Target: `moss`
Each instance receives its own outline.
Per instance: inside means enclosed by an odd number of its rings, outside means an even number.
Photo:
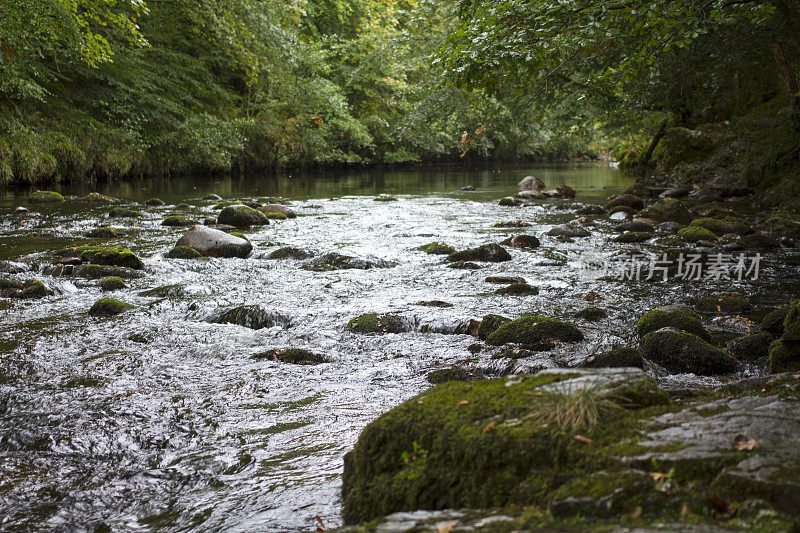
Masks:
[[[508,261],[512,259],[511,255],[501,246],[494,244],[488,244],[479,247],[450,254],[447,259],[449,262],[472,261],[499,262]]]
[[[704,341],[697,336],[684,332],[672,329],[665,329],[646,334],[639,345],[644,357],[659,364],[671,372],[680,373],[694,373],[700,375],[714,375],[735,372],[738,368],[738,363],[725,352]]]
[[[134,306],[130,304],[111,298],[106,297],[98,300],[93,304],[89,311],[89,316],[102,317],[108,317],[115,316],[134,308]]]
[[[166,258],[171,259],[196,259],[202,257],[202,254],[195,249],[183,246],[176,246],[165,255]]]
[[[727,345],[728,352],[739,361],[756,361],[768,356],[769,347],[774,338],[772,334],[763,331],[761,332],[751,333],[730,341]]]
[[[769,351],[768,369],[770,373],[795,372],[800,371],[800,342],[796,341],[787,341],[779,339],[770,344]]]
[[[219,210],[223,209],[228,206],[237,205],[238,202],[232,201],[223,201],[216,204],[212,207],[212,209]]]
[[[556,319],[534,316],[518,319],[502,325],[486,339],[488,344],[497,346],[510,343],[524,344],[536,344],[546,339],[571,342],[583,340],[584,336],[574,325]]]
[[[753,310],[753,306],[745,299],[739,295],[734,293],[717,296],[707,297],[702,299],[696,304],[695,309],[701,313],[718,314],[732,314],[747,313]]]
[[[143,217],[143,213],[138,211],[119,207],[115,207],[109,211],[108,216],[112,218],[139,218]]]
[[[800,300],[796,300],[789,305],[787,309],[787,313],[783,325],[783,331],[782,338],[785,340],[796,341],[800,341]]]
[[[170,285],[161,286],[139,292],[138,295],[142,297],[167,298],[171,298],[183,296],[185,292],[184,286],[180,284],[172,284]]]
[[[91,279],[98,279],[109,276],[116,276],[125,279],[132,279],[145,277],[143,273],[137,270],[116,266],[90,264],[86,265],[79,265],[72,271],[75,276]]]
[[[165,202],[158,198],[152,198],[144,202],[145,207],[146,206],[155,207],[165,206]]]
[[[92,238],[104,238],[108,239],[112,238],[116,238],[120,236],[119,232],[114,228],[102,226],[102,227],[95,228],[86,233],[86,236]]]
[[[677,234],[683,241],[690,243],[696,243],[700,241],[708,241],[712,242],[717,240],[717,235],[705,228],[690,226],[689,227],[681,228]]]
[[[422,246],[417,249],[428,254],[439,255],[448,255],[456,253],[456,250],[452,247],[444,243],[434,242]]]
[[[782,335],[784,330],[784,322],[788,313],[788,308],[784,307],[773,310],[766,315],[765,315],[759,324],[762,330],[766,331],[776,336]]]
[[[197,222],[184,215],[172,215],[165,217],[161,224],[162,226],[173,227],[186,227],[191,226],[196,224]]]
[[[617,368],[626,367],[643,368],[644,364],[643,358],[641,352],[634,348],[614,346],[610,350],[597,354],[592,355],[580,364],[579,367],[586,368]]]
[[[330,362],[329,358],[322,355],[316,354],[308,350],[297,348],[291,348],[287,349],[277,349],[253,355],[251,358],[256,359],[265,359],[300,365],[315,365]]]
[[[496,290],[494,294],[512,296],[535,295],[539,294],[538,288],[525,283],[514,283]]]
[[[486,340],[490,334],[497,330],[502,325],[511,322],[510,318],[505,317],[498,315],[490,314],[484,316],[477,330],[477,337],[482,340]]]
[[[115,276],[110,276],[103,278],[100,282],[100,286],[102,290],[107,291],[120,290],[126,288],[127,286],[122,278]]]
[[[503,197],[498,203],[499,206],[502,206],[513,207],[521,205],[522,203],[519,199],[512,197]]]
[[[286,220],[288,217],[283,213],[268,212],[264,213],[264,215],[267,219],[274,220]]]
[[[687,225],[692,221],[693,217],[690,211],[678,199],[665,199],[657,202],[640,212],[639,216],[642,218],[647,218],[662,222],[676,222],[680,224]]]
[[[0,297],[15,299],[37,299],[54,294],[41,281],[35,280],[28,280],[20,281],[2,277],[0,280]]]
[[[690,223],[690,227],[696,227],[703,228],[713,233],[718,236],[722,236],[728,234],[744,235],[748,233],[752,232],[752,227],[748,222],[735,217],[727,216],[721,219],[717,218],[699,218],[694,220]]]
[[[624,243],[639,243],[644,242],[648,240],[653,237],[653,234],[649,232],[628,232],[617,236],[613,238],[613,242]]]
[[[666,327],[672,327],[698,336],[705,340],[710,340],[710,334],[702,324],[700,318],[695,312],[688,308],[675,306],[670,306],[652,310],[646,313],[637,321],[636,328],[637,334],[642,337],[650,333]]]
[[[56,192],[52,191],[43,191],[37,190],[29,196],[27,200],[29,204],[43,204],[60,203],[65,201],[64,197],[60,194]]]
[[[134,253],[128,249],[116,247],[88,247],[81,250],[80,256],[81,260],[98,265],[118,266],[136,270],[140,270],[144,269],[144,264],[140,258]]]
[[[352,319],[347,323],[347,330],[357,333],[367,334],[372,333],[399,333],[407,331],[408,327],[405,321],[400,317],[391,313],[382,314],[372,313],[368,313]]]
[[[426,379],[429,383],[436,384],[444,383],[452,381],[471,381],[484,378],[483,373],[479,370],[465,368],[461,366],[456,367],[441,369],[429,372],[426,376]]]
[[[269,220],[265,214],[251,207],[244,205],[239,204],[228,206],[222,209],[218,217],[218,223],[233,226],[238,228],[270,224]]]
[[[619,205],[614,207],[609,210],[609,215],[612,215],[616,213],[621,212],[627,214],[628,216],[632,216],[636,214],[636,210],[628,206],[623,205]]]

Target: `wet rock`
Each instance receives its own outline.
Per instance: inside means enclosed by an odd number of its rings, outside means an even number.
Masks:
[[[535,344],[544,340],[556,340],[568,342],[573,342],[583,340],[584,336],[574,325],[560,320],[544,317],[531,316],[515,320],[502,325],[485,339],[488,344],[497,346],[510,343],[526,345]]]
[[[753,233],[751,234],[742,236],[737,239],[736,244],[745,249],[756,250],[773,250],[781,248],[781,243],[772,237],[761,233]]]
[[[213,209],[219,210],[229,206],[237,205],[241,204],[241,202],[231,201],[222,201],[212,206],[212,210]]]
[[[596,205],[589,205],[581,208],[576,211],[576,214],[584,216],[601,215],[606,214],[606,209],[600,206]]]
[[[449,268],[457,269],[470,270],[478,270],[482,268],[482,266],[472,262],[458,261],[460,262],[455,262],[448,265]]]
[[[153,207],[160,207],[166,205],[165,202],[158,198],[152,198],[144,202],[145,207],[146,206]]]
[[[195,249],[184,246],[176,246],[164,256],[168,259],[197,259],[203,256]]]
[[[431,300],[429,301],[422,301],[414,303],[413,305],[427,307],[445,308],[449,308],[453,307],[453,304],[444,301],[438,300]]]
[[[655,229],[653,225],[644,222],[636,221],[632,221],[615,226],[614,230],[620,233],[629,232],[644,232],[651,233],[655,231]]]
[[[609,215],[612,220],[624,220],[632,217],[636,214],[636,210],[627,206],[617,206],[609,209]]]
[[[556,226],[544,234],[548,236],[576,238],[581,237],[586,237],[591,235],[591,233],[583,228],[574,226],[567,224]]]
[[[697,243],[703,241],[712,242],[717,240],[717,236],[706,228],[689,226],[691,227],[684,227],[677,232],[678,237],[679,237],[686,242],[691,243]]]
[[[126,279],[136,279],[144,277],[144,273],[138,270],[117,266],[90,264],[76,266],[72,272],[72,275],[88,279],[100,279],[105,277],[114,276]]]
[[[643,218],[650,218],[660,222],[665,222],[669,221],[687,225],[691,223],[693,216],[689,210],[678,199],[665,199],[657,202],[645,209],[641,211],[640,216]]]
[[[456,251],[454,248],[444,243],[434,242],[422,246],[417,249],[428,254],[439,255],[449,255],[455,253]]]
[[[505,197],[500,200],[498,205],[502,206],[513,207],[519,206],[523,204],[522,203],[519,199],[512,197]]]
[[[120,236],[119,232],[113,228],[109,227],[99,227],[91,230],[86,233],[86,236],[90,238],[116,238]]]
[[[267,257],[267,259],[276,260],[290,259],[301,260],[310,258],[314,256],[312,252],[299,248],[288,246],[290,247],[283,247],[273,251]]]
[[[645,359],[650,360],[662,366],[670,372],[681,373],[692,373],[700,375],[715,375],[731,373],[738,370],[738,363],[724,351],[713,346],[697,336],[672,328],[665,328],[645,335],[640,342],[640,349]]]
[[[47,204],[60,203],[65,201],[64,197],[60,194],[56,192],[52,191],[45,191],[37,190],[28,197],[27,200],[29,204]]]
[[[775,336],[781,336],[784,331],[784,322],[789,311],[788,307],[782,307],[774,310],[765,315],[759,324],[762,330],[770,333]]]
[[[309,271],[324,272],[345,269],[359,269],[364,270],[376,268],[388,268],[396,266],[395,262],[388,261],[376,258],[361,259],[336,253],[328,253],[313,260],[303,265],[302,268]]]
[[[120,199],[112,197],[96,192],[91,192],[84,197],[77,199],[77,201],[86,203],[105,204],[117,203],[121,201]]]
[[[510,245],[515,248],[522,248],[527,249],[536,248],[540,246],[540,242],[538,238],[534,236],[530,235],[517,235],[512,237],[510,241]]]
[[[38,299],[54,294],[51,290],[40,281],[36,280],[16,280],[4,277],[0,277],[0,297],[4,298],[19,299]]]
[[[441,369],[429,372],[426,376],[426,380],[430,383],[437,384],[455,381],[459,381],[463,382],[484,379],[486,375],[479,369],[475,368],[469,369],[462,366],[456,366],[456,367]]]
[[[486,244],[479,247],[458,252],[449,255],[447,260],[451,262],[468,261],[495,262],[499,262],[508,261],[512,259],[511,255],[501,246],[496,244]]]
[[[476,190],[474,186],[470,185],[459,188],[462,191],[474,191]]]
[[[115,276],[107,276],[109,277],[102,278],[100,282],[100,288],[104,291],[110,291],[119,290],[127,288],[127,286],[122,278]]]
[[[381,202],[393,202],[398,201],[398,198],[388,195],[380,195],[376,197],[375,196],[374,201]]]
[[[161,224],[162,226],[173,227],[184,227],[193,226],[198,224],[198,222],[184,215],[170,215],[165,217]]]
[[[209,201],[221,201],[222,199],[219,195],[215,194],[211,194],[205,195],[202,199],[202,200]]]
[[[31,213],[27,208],[21,206],[17,206],[11,213],[12,216],[23,216],[27,215]]]
[[[9,274],[16,274],[26,272],[29,270],[26,264],[16,262],[8,261],[0,261],[0,273]]]
[[[534,190],[538,191],[543,190],[545,186],[544,182],[540,179],[533,176],[527,176],[518,183],[518,188],[526,190]]]
[[[621,368],[626,367],[639,368],[643,368],[644,362],[641,352],[634,348],[615,346],[609,350],[598,354],[594,354],[589,357],[578,366],[584,368]]]
[[[183,202],[184,203],[179,203],[176,207],[176,209],[181,210],[188,210],[193,208],[194,206],[191,205],[187,203]]]
[[[514,198],[522,200],[544,199],[545,196],[542,191],[524,190],[515,194]]]
[[[562,185],[553,190],[543,191],[544,195],[549,197],[567,199],[571,199],[576,197],[576,191],[568,185]]]
[[[800,341],[800,300],[796,300],[789,305],[787,309],[787,314],[783,324],[784,330],[781,338],[790,341]]]
[[[219,230],[200,225],[195,225],[182,237],[176,242],[176,247],[185,247],[194,249],[203,256],[230,258],[234,257],[247,258],[252,251],[253,247],[251,243],[246,239],[234,236]]]
[[[768,358],[768,371],[773,374],[788,372],[796,372],[800,371],[800,341],[792,340],[786,340],[782,338],[771,343],[769,347]]]
[[[269,224],[269,220],[264,213],[247,205],[235,204],[223,208],[218,217],[218,223],[233,226],[239,228],[245,228],[253,226],[265,225]]]
[[[476,335],[480,340],[485,340],[501,326],[512,321],[511,319],[503,316],[493,314],[489,314],[484,316],[479,326],[476,331]]]
[[[157,287],[139,292],[137,296],[143,297],[166,298],[175,298],[183,296],[186,292],[184,286],[180,284],[171,284]]]
[[[495,294],[507,296],[516,296],[535,295],[539,294],[539,289],[524,282],[522,283],[514,283],[502,288],[496,290]]]
[[[117,247],[90,247],[82,249],[80,256],[81,260],[88,263],[99,265],[115,266],[138,270],[144,269],[144,263],[137,255],[128,249]]]
[[[523,359],[534,357],[539,353],[549,351],[555,348],[555,343],[551,341],[541,341],[533,345],[527,345],[523,348],[510,346],[509,347],[505,347],[496,353],[492,354],[491,360],[506,359],[514,360]]]
[[[578,311],[575,315],[575,317],[581,319],[589,321],[597,321],[605,318],[609,315],[604,309],[596,307],[588,307]]]
[[[703,325],[699,316],[692,310],[686,307],[674,306],[664,306],[647,312],[637,321],[636,330],[639,337],[643,337],[648,334],[664,328],[673,328],[696,335],[707,341],[711,338],[709,333]]]
[[[120,207],[113,207],[108,213],[108,217],[113,218],[139,218],[143,217],[143,213],[139,211]]]
[[[106,297],[98,300],[93,304],[88,313],[90,316],[101,317],[112,317],[123,313],[134,308],[134,306],[125,302],[111,298]]]
[[[214,217],[204,217],[202,224],[208,226],[212,226],[217,225],[217,219]]]
[[[700,227],[708,230],[719,236],[730,234],[744,235],[753,232],[752,227],[748,222],[741,219],[729,216],[722,219],[712,218],[699,218],[691,221],[690,227]]]
[[[623,243],[641,243],[646,241],[654,237],[653,233],[645,232],[628,232],[617,236],[612,239],[614,242]]]
[[[661,222],[656,225],[655,229],[658,233],[665,234],[675,234],[684,226],[676,222]]]
[[[516,221],[508,221],[498,222],[493,225],[493,227],[502,228],[519,228],[528,227],[532,224],[519,220]]]
[[[767,332],[759,332],[755,333],[751,333],[728,342],[727,347],[728,352],[735,358],[740,361],[747,362],[753,362],[767,357],[770,345],[774,339],[773,335]]]
[[[290,219],[292,218],[296,218],[297,216],[296,212],[292,209],[286,206],[278,204],[267,204],[259,207],[259,211],[264,212],[269,218],[269,214],[281,214]]]
[[[305,349],[295,348],[289,348],[287,349],[275,349],[252,355],[251,359],[264,359],[299,365],[316,365],[330,362],[329,358],[325,356],[317,354]]]
[[[366,313],[350,320],[346,326],[346,330],[356,333],[368,334],[373,333],[400,333],[410,331],[410,325],[404,318],[392,313],[379,314],[377,313]]]
[[[624,206],[632,209],[633,210],[640,210],[644,207],[644,203],[641,197],[633,194],[624,194],[620,195],[615,195],[610,197],[605,209],[611,210],[620,206]]]
[[[669,189],[659,194],[659,198],[682,198],[688,196],[692,189],[687,186],[681,186]]]
[[[488,283],[507,284],[522,283],[526,283],[525,279],[517,276],[487,276],[484,281]]]
[[[753,310],[753,306],[745,299],[739,295],[734,293],[722,295],[706,297],[702,299],[696,304],[695,308],[698,312],[710,314],[739,314],[749,312]]]
[[[257,305],[247,305],[219,310],[208,319],[209,322],[217,324],[233,324],[255,330],[279,326],[285,328],[291,327],[291,320],[287,317],[277,312],[266,310]]]

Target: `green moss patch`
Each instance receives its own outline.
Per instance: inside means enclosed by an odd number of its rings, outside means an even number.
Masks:
[[[710,334],[702,324],[700,318],[695,312],[688,308],[675,306],[668,306],[661,308],[652,310],[647,312],[637,321],[636,328],[637,334],[642,337],[650,333],[666,327],[672,327],[698,336],[706,340],[710,340]]]
[[[140,258],[134,253],[128,249],[116,247],[88,247],[83,249],[80,254],[81,260],[94,264],[101,265],[116,266],[139,270],[144,269],[144,264]]]
[[[111,298],[106,297],[98,300],[93,304],[89,311],[89,316],[102,317],[109,317],[121,314],[129,310],[134,309],[133,305]]]
[[[486,339],[488,344],[497,346],[510,343],[516,343],[525,345],[529,344],[534,345],[544,340],[555,340],[571,342],[583,340],[584,336],[574,325],[552,318],[534,316],[518,319],[502,325]]]

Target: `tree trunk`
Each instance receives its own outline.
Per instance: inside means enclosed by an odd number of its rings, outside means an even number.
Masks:
[[[649,163],[651,157],[655,149],[666,132],[666,128],[669,120],[665,118],[662,122],[656,134],[650,144],[641,161],[646,164]]]
[[[784,46],[776,39],[770,36],[769,41],[769,45],[783,82],[785,91],[792,105],[794,120],[800,122],[800,99],[797,80],[789,62],[786,56]]]

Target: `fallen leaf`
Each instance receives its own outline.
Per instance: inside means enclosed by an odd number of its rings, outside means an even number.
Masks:
[[[315,518],[319,525],[316,529],[317,533],[323,533],[327,530],[320,516],[318,514]]]
[[[588,444],[586,445],[592,444],[592,440],[584,436],[577,434],[573,436],[573,439],[583,444]]]
[[[668,478],[668,474],[664,473],[656,472],[650,472],[650,474],[651,478],[655,481],[660,481]]]
[[[496,422],[495,421],[491,421],[493,422],[489,422],[486,426],[485,425],[482,431],[484,433],[486,433],[490,431],[496,426]]]
[[[458,522],[457,521],[455,522],[446,523],[444,524],[440,524],[436,529],[436,533],[451,533],[454,529],[457,524],[458,526]]]
[[[757,439],[748,439],[745,435],[739,434],[741,435],[736,436],[733,443],[736,450],[743,451],[751,451],[755,449],[758,445]]]
[[[469,401],[465,400],[463,400],[459,402],[456,404],[460,406],[465,406],[469,404]]]
[[[684,503],[682,506],[680,513],[683,516],[687,516],[691,514],[692,514],[688,504]]]

